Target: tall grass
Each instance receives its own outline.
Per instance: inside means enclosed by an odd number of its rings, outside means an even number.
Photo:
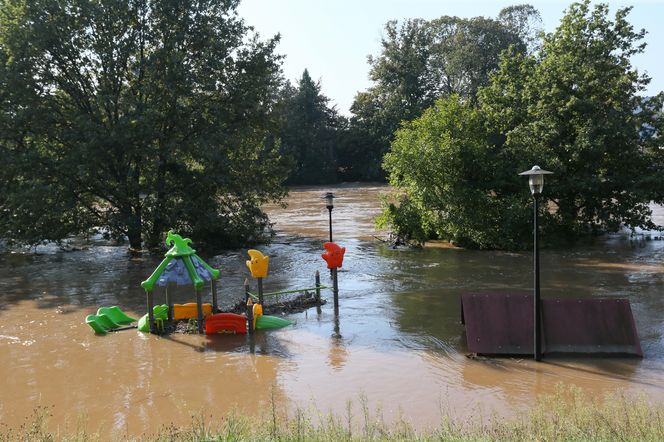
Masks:
[[[349,401],[342,416],[298,409],[290,416],[278,409],[273,399],[268,411],[261,417],[251,417],[232,411],[218,421],[207,422],[201,417],[195,417],[188,428],[165,427],[156,435],[138,437],[95,434],[79,431],[72,434],[54,434],[47,430],[48,409],[38,409],[30,423],[15,429],[0,426],[0,441],[26,440],[31,441],[90,441],[103,440],[180,441],[366,441],[396,440],[411,441],[518,441],[522,440],[553,441],[664,441],[664,405],[651,403],[644,397],[633,397],[618,393],[599,399],[589,397],[577,389],[560,387],[555,394],[542,397],[532,409],[511,420],[504,420],[494,417],[486,422],[480,418],[460,423],[444,417],[437,429],[426,432],[418,432],[403,418],[387,424],[379,410],[370,411],[366,397],[360,395],[359,416],[354,415],[353,404]]]

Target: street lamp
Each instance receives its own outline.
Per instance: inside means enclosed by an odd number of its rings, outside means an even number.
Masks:
[[[538,218],[539,200],[544,184],[544,175],[554,174],[553,172],[542,170],[539,166],[535,165],[529,170],[518,174],[529,177],[529,185],[534,201],[533,223],[534,227],[534,357],[536,361],[541,361],[541,317],[540,294],[539,269],[538,225]]]
[[[332,210],[334,206],[333,204],[333,200],[335,197],[333,193],[331,192],[327,192],[323,198],[324,200],[325,198],[326,206],[327,210],[328,208],[329,214],[329,242],[333,242],[332,233]]]

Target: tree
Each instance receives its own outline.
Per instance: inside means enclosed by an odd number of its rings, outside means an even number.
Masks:
[[[421,209],[429,234],[484,248],[520,248],[530,242],[529,198],[524,181],[515,174],[536,164],[555,172],[544,190],[548,203],[541,206],[545,234],[549,237],[572,239],[585,235],[617,230],[622,226],[653,228],[649,202],[662,202],[661,146],[661,124],[662,94],[653,98],[639,97],[650,79],[630,66],[630,58],[644,50],[643,31],[636,32],[626,19],[630,8],[618,9],[613,20],[608,17],[608,6],[600,4],[591,9],[587,0],[570,6],[556,31],[545,36],[540,52],[528,54],[512,50],[504,53],[498,70],[487,87],[479,90],[478,105],[472,112],[458,104],[441,101],[420,119],[399,131],[385,162],[392,183],[406,190],[411,211],[413,205]],[[427,161],[409,164],[419,157],[426,157]]]
[[[128,237],[131,248],[140,248],[144,238],[151,247],[169,227],[214,245],[229,245],[258,237],[268,222],[259,205],[281,196],[285,170],[274,145],[267,136],[277,128],[272,112],[281,82],[280,59],[273,53],[279,37],[260,42],[236,15],[237,0],[168,1],[140,0],[4,0],[0,7],[0,95],[2,100],[0,146],[9,182],[5,181],[0,203],[0,237],[30,243],[59,239],[97,227],[113,237]]]
[[[507,7],[502,9],[498,15],[497,20],[518,37],[526,46],[530,54],[539,48],[540,35],[543,31],[543,23],[539,11],[529,4],[521,4]]]
[[[352,145],[359,146],[357,154],[348,156],[366,158],[371,161],[366,167],[366,178],[380,178],[379,165],[400,123],[419,117],[425,109],[433,105],[437,98],[458,95],[465,100],[474,101],[477,90],[488,82],[489,76],[498,66],[500,52],[512,45],[520,51],[526,51],[526,43],[520,38],[527,33],[521,29],[518,20],[505,20],[505,25],[501,21],[479,17],[465,19],[457,17],[444,16],[430,21],[420,19],[408,20],[400,25],[395,21],[386,23],[381,55],[369,58],[370,78],[375,84],[366,91],[358,93],[352,106],[351,131],[355,138]],[[529,17],[537,12],[530,6],[528,12],[523,12],[523,17]],[[515,16],[524,7],[514,7]]]
[[[585,2],[570,5],[556,32],[544,36],[541,52],[521,60],[522,82],[519,75],[499,75],[483,95],[489,119],[505,119],[497,109],[504,106],[504,100],[508,100],[514,119],[507,128],[504,149],[516,156],[526,151],[531,163],[540,162],[556,172],[555,184],[556,196],[550,199],[557,209],[551,222],[566,235],[615,231],[623,225],[653,228],[648,203],[657,199],[657,186],[647,186],[641,179],[652,167],[646,152],[649,140],[654,134],[644,136],[643,127],[652,121],[654,108],[661,107],[661,99],[655,99],[659,106],[640,96],[651,79],[632,68],[630,59],[644,50],[644,30],[636,31],[626,18],[631,8],[619,9],[611,21],[607,4],[599,4],[592,8]],[[511,69],[506,61],[505,70]]]
[[[657,96],[643,99],[642,106],[646,111],[646,118],[650,117],[650,121],[644,124],[641,131],[641,135],[644,151],[647,156],[648,167],[645,174],[642,178],[642,186],[647,189],[653,192],[652,200],[661,203],[664,199],[664,163],[664,93],[660,92]]]
[[[297,88],[288,85],[284,88],[285,102],[283,106],[284,117],[281,132],[281,145],[283,154],[291,163],[291,171],[289,175],[288,182],[292,184],[315,184],[328,183],[337,181],[337,165],[336,152],[345,120],[337,114],[336,108],[328,105],[330,99],[322,94],[320,82],[314,82],[306,69],[297,84]]]
[[[387,205],[381,221],[392,226],[393,231],[402,239],[420,242],[432,238],[446,239],[466,247],[517,249],[525,233],[529,231],[530,211],[524,210],[529,202],[516,191],[514,195],[496,194],[502,179],[501,168],[512,172],[513,166],[505,165],[505,160],[487,146],[490,135],[481,112],[457,95],[440,99],[419,118],[405,124],[397,133],[390,150],[385,157],[384,166],[389,173],[390,183],[402,192],[399,201]],[[508,219],[505,214],[509,214],[515,219]]]

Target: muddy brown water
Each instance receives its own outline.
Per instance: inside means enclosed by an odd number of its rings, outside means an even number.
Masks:
[[[558,384],[579,386],[595,396],[620,390],[636,394],[645,393],[651,400],[664,403],[664,241],[618,235],[575,249],[542,251],[542,294],[551,297],[626,297],[631,301],[645,359],[548,358],[542,363],[512,358],[472,360],[465,357],[465,340],[460,320],[459,295],[467,291],[531,291],[532,254],[472,251],[444,248],[394,249],[374,239],[373,217],[379,212],[379,195],[389,189],[380,186],[346,185],[294,189],[288,198],[289,208],[267,207],[279,235],[271,245],[259,248],[272,258],[266,291],[312,286],[314,272],[320,269],[324,284],[330,279],[320,255],[328,230],[328,213],[320,196],[330,189],[337,194],[334,211],[334,240],[347,247],[344,269],[340,273],[340,320],[335,322],[330,301],[319,314],[313,309],[288,317],[297,323],[286,329],[258,332],[253,342],[246,336],[153,336],[129,330],[96,337],[83,320],[100,306],[117,305],[139,317],[145,310],[145,296],[139,285],[159,263],[159,257],[130,258],[124,248],[97,241],[80,251],[62,252],[52,247],[40,247],[37,253],[4,253],[0,258],[0,424],[16,428],[29,420],[38,406],[50,411],[49,427],[62,432],[84,429],[115,435],[152,433],[169,424],[189,425],[193,414],[211,421],[233,409],[258,415],[274,401],[279,409],[311,408],[345,414],[348,400],[352,401],[352,413],[358,415],[363,397],[389,421],[402,414],[420,430],[435,427],[444,415],[464,420],[493,413],[507,418],[530,407],[537,395],[554,392]],[[206,259],[222,271],[220,297],[226,306],[241,298],[242,282],[248,275],[245,250],[233,250]],[[175,301],[194,301],[193,292],[178,290]],[[664,211],[656,208],[659,223],[664,222]]]

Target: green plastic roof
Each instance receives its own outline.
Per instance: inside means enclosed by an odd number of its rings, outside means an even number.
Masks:
[[[182,259],[190,279],[196,290],[203,289],[204,281],[197,272],[191,258],[195,257],[200,264],[210,273],[211,277],[215,280],[219,278],[220,271],[211,267],[195,253],[195,250],[188,246],[192,241],[188,238],[184,238],[170,230],[166,240],[166,244],[172,246],[166,254],[164,259],[154,271],[149,278],[140,284],[148,292],[153,290],[155,284],[161,276],[170,262],[174,259]]]
[[[177,257],[195,255],[195,250],[188,246],[192,241],[188,238],[183,238],[179,235],[175,233],[172,230],[168,232],[166,240],[166,245],[172,245],[171,249],[164,255],[166,256]]]

